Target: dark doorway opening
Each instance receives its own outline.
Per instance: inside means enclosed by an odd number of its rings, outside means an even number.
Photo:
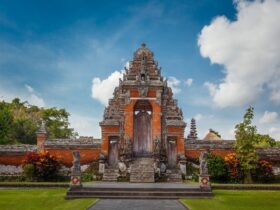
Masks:
[[[171,168],[176,168],[177,162],[177,152],[176,147],[177,141],[177,137],[171,136],[167,138],[168,148],[167,154],[168,156],[168,168],[173,169]]]
[[[110,138],[109,136],[109,155],[108,159],[109,167],[113,167],[111,168],[117,167],[118,163],[118,158],[119,154],[118,153],[118,149],[119,137],[115,136],[111,136]]]
[[[140,100],[136,102],[134,109],[134,135],[133,148],[133,152],[134,156],[139,157],[144,157],[151,156],[153,152],[152,133],[152,107],[150,103],[146,100]]]

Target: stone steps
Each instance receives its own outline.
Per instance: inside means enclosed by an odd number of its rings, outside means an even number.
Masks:
[[[117,169],[112,169],[108,168],[104,170],[103,176],[102,180],[108,182],[116,182],[119,175],[119,170]]]
[[[130,182],[135,183],[151,183],[155,182],[154,177],[154,159],[152,158],[139,158],[132,163],[131,167],[130,178]]]
[[[174,169],[172,170],[167,170],[167,174],[166,172],[167,178],[167,182],[178,183],[182,183],[183,179],[182,181],[182,176],[179,170]]]
[[[130,188],[123,187],[113,188],[97,188],[93,187],[91,188],[85,187],[78,189],[70,189],[67,193],[66,198],[70,199],[81,198],[107,198],[112,199],[116,198],[131,199],[174,199],[190,197],[192,198],[205,197],[212,197],[213,195],[211,191],[204,191],[198,187],[186,188],[151,188],[153,187],[147,188],[145,187],[141,188],[137,187],[137,188],[132,187]]]

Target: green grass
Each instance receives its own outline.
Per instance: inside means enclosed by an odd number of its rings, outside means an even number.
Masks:
[[[17,190],[19,189],[4,189],[0,191],[0,209],[3,210],[84,210],[88,208],[92,204],[97,201],[95,199],[88,199],[66,200],[64,199],[67,189],[23,189]]]
[[[280,210],[280,204],[279,199],[280,195],[280,191],[247,191],[241,190],[243,191],[235,190],[234,191],[228,190],[214,190],[215,197],[208,199],[180,199],[190,210]]]

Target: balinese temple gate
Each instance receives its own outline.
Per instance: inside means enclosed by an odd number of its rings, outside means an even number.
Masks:
[[[133,60],[129,62],[129,67],[125,68],[125,72],[122,79],[119,80],[119,85],[114,89],[113,98],[109,100],[109,104],[105,109],[103,119],[100,123],[102,134],[102,139],[100,161],[100,170],[103,175],[103,180],[108,181],[116,181],[119,176],[127,176],[131,182],[155,182],[154,175],[164,176],[169,181],[182,181],[181,176],[185,171],[184,131],[187,124],[183,120],[182,110],[178,107],[177,100],[173,98],[172,90],[167,84],[167,80],[163,79],[158,63],[154,60],[153,53],[143,44],[134,54]]]

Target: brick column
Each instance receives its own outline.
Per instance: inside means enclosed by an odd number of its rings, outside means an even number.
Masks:
[[[47,139],[47,132],[45,127],[45,123],[42,119],[42,123],[40,129],[36,132],[37,140],[37,147],[38,151],[44,151],[44,144]]]

